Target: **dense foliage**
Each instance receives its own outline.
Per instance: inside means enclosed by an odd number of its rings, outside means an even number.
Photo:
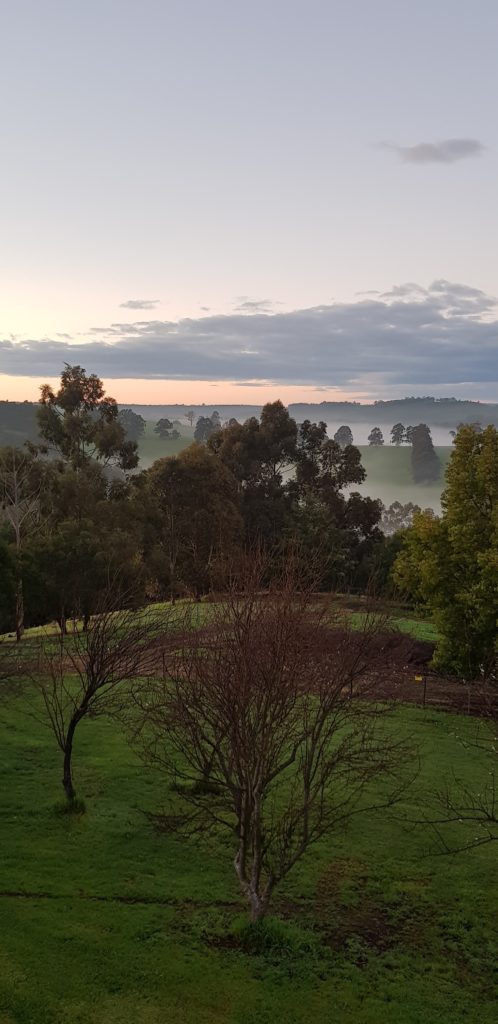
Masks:
[[[437,518],[429,511],[415,515],[413,527],[407,532],[403,550],[397,558],[395,573],[398,584],[431,608],[441,636],[437,652],[437,660],[440,665],[470,678],[493,671],[496,663],[498,606],[498,431],[491,426],[480,432],[471,426],[464,426],[458,431],[446,476],[447,485],[442,498],[443,517]]]
[[[305,421],[298,425],[280,401],[265,406],[259,419],[254,417],[241,424],[232,417],[223,427],[218,413],[197,420],[196,442],[176,456],[160,459],[144,472],[130,472],[137,462],[136,443],[126,438],[141,433],[144,421],[129,409],[118,415],[116,403],[106,396],[100,379],[78,367],[65,366],[58,391],[43,387],[38,415],[44,445],[3,450],[0,467],[5,570],[5,587],[0,607],[1,629],[16,628],[19,638],[25,626],[56,619],[64,630],[68,619],[77,616],[87,621],[107,580],[118,573],[123,586],[131,585],[145,598],[174,597],[186,592],[199,596],[211,588],[219,562],[252,545],[274,551],[297,543],[312,555],[320,550],[325,588],[358,589],[364,585],[386,542],[380,529],[381,503],[360,495],[354,488],[366,478],[357,447],[328,438],[326,424]],[[162,419],[155,430],[172,434],[173,422]]]

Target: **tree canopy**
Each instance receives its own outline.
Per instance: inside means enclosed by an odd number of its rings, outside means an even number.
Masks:
[[[42,385],[38,418],[39,432],[47,447],[71,464],[75,469],[79,469],[91,460],[97,460],[106,464],[113,464],[124,470],[133,469],[138,463],[137,445],[134,441],[126,440],[125,428],[119,420],[118,407],[114,399],[106,395],[102,380],[95,374],[88,375],[82,366],[65,364],[60,380],[60,387],[55,393],[48,384]]]
[[[441,465],[434,448],[429,427],[425,424],[420,424],[412,428],[411,439],[412,448],[411,455],[411,463],[414,483],[429,484],[438,481],[441,476]]]
[[[380,446],[384,445],[384,439],[382,431],[379,427],[373,427],[368,437],[368,444],[371,446]]]
[[[446,474],[446,487],[442,497],[443,517],[437,518],[428,511],[415,515],[413,528],[407,531],[403,549],[395,563],[395,577],[398,584],[431,608],[440,634],[436,658],[438,665],[469,678],[489,674],[495,667],[498,635],[498,433],[495,427],[487,427],[481,433],[471,426],[464,426],[458,432]]]

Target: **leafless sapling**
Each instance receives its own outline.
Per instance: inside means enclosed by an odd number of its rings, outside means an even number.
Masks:
[[[379,685],[394,668],[397,641],[379,615],[366,615],[362,627],[356,630],[334,616],[330,608],[291,569],[263,595],[255,575],[241,586],[234,583],[220,602],[211,606],[209,621],[203,630],[185,630],[183,642],[166,653],[166,679],[152,681],[137,694],[142,716],[142,747],[145,759],[176,780],[173,814],[157,817],[158,825],[205,834],[210,828],[227,830],[234,840],[234,870],[254,921],[266,915],[273,891],[311,845],[326,834],[344,827],[352,817],[368,807],[388,805],[403,786],[407,759],[407,743],[384,726],[389,706],[376,700]],[[371,795],[368,784],[383,777],[391,783]],[[198,783],[209,778],[209,787]]]
[[[67,800],[71,804],[76,797],[73,775],[73,746],[77,726],[86,718],[117,713],[126,701],[127,683],[139,677],[146,677],[161,666],[161,647],[169,633],[171,614],[167,610],[157,614],[146,610],[120,609],[124,598],[111,589],[105,593],[100,603],[100,610],[88,622],[86,630],[66,636],[47,637],[38,669],[33,673],[34,681],[40,692],[44,711],[43,720],[50,726],[63,756],[63,770],[62,783]]]

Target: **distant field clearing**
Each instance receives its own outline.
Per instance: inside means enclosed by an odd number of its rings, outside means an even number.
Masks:
[[[410,502],[439,511],[441,492],[444,486],[444,472],[452,451],[452,446],[436,447],[436,451],[441,462],[442,470],[441,482],[431,485],[418,485],[413,482],[411,470],[411,448],[407,446],[398,447],[387,444],[383,447],[359,446],[362,456],[362,461],[367,473],[365,484],[354,489],[374,498],[380,498],[386,506],[397,500],[404,504]],[[148,421],[145,434],[139,441],[140,468],[145,469],[158,459],[177,454],[193,442],[193,430],[182,425],[180,429],[181,437],[176,440],[162,440],[154,434],[154,424]]]

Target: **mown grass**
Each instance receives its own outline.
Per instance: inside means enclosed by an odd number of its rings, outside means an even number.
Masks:
[[[490,846],[453,858],[435,856],[432,836],[385,814],[359,817],[348,833],[324,840],[301,864],[276,896],[273,921],[259,933],[249,929],[231,866],[231,844],[220,840],[208,847],[154,832],[143,811],[160,809],[169,784],[143,767],[115,722],[101,719],[83,722],[76,740],[75,767],[78,795],[85,799],[87,812],[80,816],[58,814],[55,807],[60,798],[60,755],[48,730],[25,712],[33,698],[28,687],[21,697],[0,706],[1,822],[0,911],[1,917],[0,1024],[177,1024],[312,1024],[487,1024],[496,1019],[496,910],[498,891],[495,851]],[[490,769],[484,754],[461,742],[475,727],[471,720],[407,707],[398,711],[393,725],[400,734],[409,730],[420,744],[422,772],[397,816],[419,818],[427,806],[428,794],[441,777],[453,771],[476,786]]]

